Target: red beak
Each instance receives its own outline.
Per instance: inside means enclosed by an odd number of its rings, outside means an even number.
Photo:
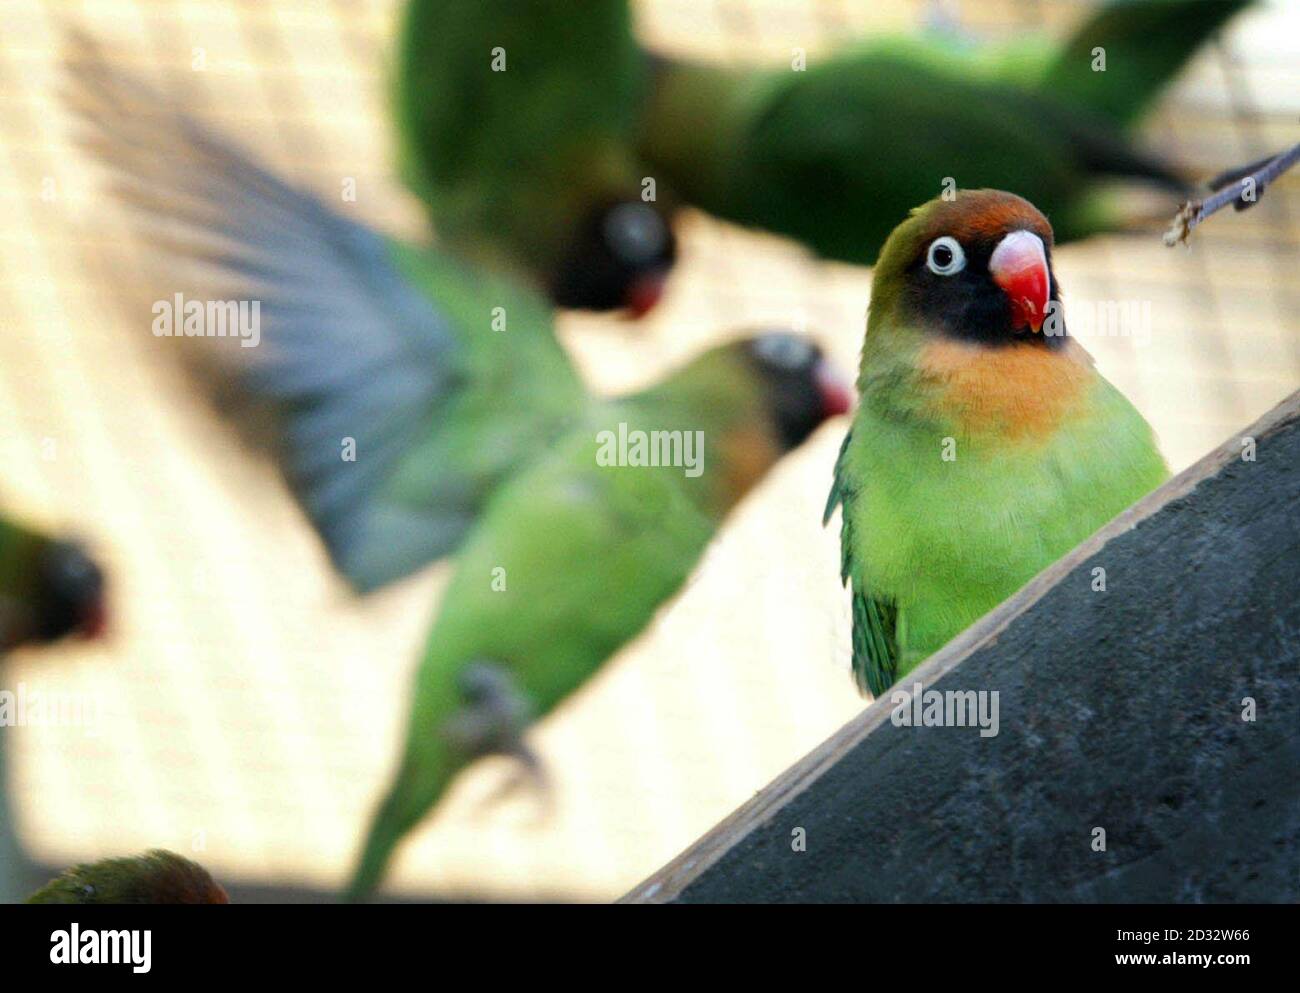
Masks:
[[[1050,276],[1043,241],[1035,234],[1024,229],[1008,233],[996,247],[989,260],[989,271],[997,285],[1005,292],[1010,304],[1013,327],[1017,330],[1026,326],[1036,332],[1040,331],[1046,316],[1050,290]]]
[[[658,271],[639,277],[629,286],[625,299],[625,306],[633,318],[640,318],[654,308],[663,296],[667,277],[666,272]]]
[[[823,404],[824,411],[827,418],[849,413],[854,407],[854,392],[851,384],[833,367],[827,361],[821,360],[814,369],[814,376]]]

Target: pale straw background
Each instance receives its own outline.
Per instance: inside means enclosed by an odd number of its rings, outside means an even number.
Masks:
[[[159,86],[183,85],[206,117],[286,174],[377,226],[419,236],[420,213],[389,177],[385,55],[396,13],[391,0],[89,0],[85,2],[0,1],[0,505],[90,538],[112,573],[115,635],[104,648],[73,644],[11,658],[0,685],[71,695],[94,706],[95,726],[2,729],[18,836],[32,860],[49,865],[160,846],[195,855],[226,882],[327,890],[340,884],[399,742],[407,687],[447,566],[358,602],[331,575],[317,543],[270,470],[247,459],[216,420],[166,373],[168,341],[125,319],[111,278],[136,249],[79,151],[57,99],[61,23],[83,25]],[[734,517],[688,588],[643,635],[535,733],[556,788],[549,814],[526,795],[490,804],[503,770],[491,761],[472,772],[402,851],[389,883],[396,894],[497,898],[612,899],[667,860],[863,707],[847,676],[847,618],[836,578],[838,538],[819,518],[843,424],[834,424],[783,465]],[[1059,250],[1057,269],[1069,300],[1149,299],[1153,326],[1149,345],[1118,338],[1088,342],[1101,367],[1154,423],[1173,468],[1181,469],[1286,396],[1300,382],[1300,184],[1288,179],[1246,215],[1223,214],[1198,231],[1192,251],[1164,249],[1157,235],[1105,239]],[[788,324],[815,332],[847,370],[855,363],[870,286],[869,271],[818,263],[790,244],[690,216],[683,222],[683,259],[662,310],[640,328],[596,318],[567,319],[564,334],[596,389],[614,391],[645,383],[720,335],[751,325]],[[1300,5],[1276,2],[1240,18],[1221,45],[1207,49],[1148,123],[1145,141],[1206,175],[1296,141],[1300,130]],[[848,36],[923,26],[933,7],[917,3],[663,0],[638,7],[641,31],[658,46],[726,59],[788,60],[794,46],[816,54]],[[951,3],[972,33],[997,39],[1032,26],[1057,33],[1078,17],[1084,3]],[[358,203],[339,204],[340,182],[356,179]]]

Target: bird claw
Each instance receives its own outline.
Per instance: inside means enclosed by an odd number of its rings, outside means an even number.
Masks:
[[[486,801],[490,803],[498,802],[521,788],[528,787],[545,800],[551,795],[549,779],[540,758],[525,740],[525,735],[532,722],[532,710],[529,700],[507,668],[497,663],[480,661],[467,666],[460,675],[459,688],[466,704],[443,725],[442,734],[456,748],[472,758],[500,755],[513,760],[513,772]]]
[[[491,806],[506,800],[516,793],[525,792],[537,800],[537,821],[541,822],[548,818],[554,809],[554,793],[548,773],[535,752],[521,743],[521,747],[509,757],[514,760],[509,773],[493,792],[484,799],[483,806]]]
[[[531,705],[512,674],[501,664],[479,661],[466,666],[458,676],[458,688],[465,704],[447,720],[441,729],[444,737],[455,747],[473,758],[491,754],[516,755],[523,747],[523,734],[531,723]]]

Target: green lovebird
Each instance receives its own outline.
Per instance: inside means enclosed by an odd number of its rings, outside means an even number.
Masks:
[[[801,444],[824,419],[849,410],[850,392],[836,382],[818,350],[802,337],[773,333],[713,348],[646,392],[596,405],[537,461],[494,494],[479,524],[462,549],[418,669],[404,752],[390,789],[375,815],[348,896],[361,899],[379,882],[395,846],[436,803],[456,773],[479,756],[499,751],[532,763],[520,739],[530,721],[542,716],[591,676],[618,648],[636,636],[685,581],[726,514],[785,453]]]
[[[1058,284],[1051,269],[1052,230],[1045,217],[1027,201],[1005,192],[977,189],[926,203],[892,232],[876,265],[858,382],[859,405],[837,463],[826,516],[842,508],[842,577],[851,589],[853,669],[859,688],[877,696],[958,633],[1169,476],[1150,427],[1125,398],[1094,369],[1090,356],[1066,331]]]
[[[26,901],[30,904],[226,904],[230,902],[225,891],[201,865],[166,850],[157,849],[136,857],[111,858],[70,868],[36,892]]]
[[[394,97],[402,175],[425,204],[441,243],[475,261],[529,276],[561,307],[600,310],[625,308],[637,316],[654,306],[675,253],[674,235],[628,144],[645,83],[645,62],[635,46],[626,4],[594,3],[576,6],[562,0],[411,0],[404,10],[395,58]]]
[[[852,263],[873,264],[897,217],[946,188],[995,186],[1024,195],[1052,217],[1062,242],[1129,225],[1133,222],[1108,186],[1133,179],[1179,190],[1186,184],[1170,167],[1133,147],[1124,132],[1207,38],[1250,0],[1116,0],[1084,23],[1064,45],[1022,43],[1002,48],[965,48],[940,38],[881,38],[822,56],[807,55],[806,65],[749,68],[657,59],[651,90],[636,139],[638,154],[672,194],[722,218],[796,238],[823,256]]]
[[[104,576],[100,568],[77,542],[55,538],[8,518],[0,517],[0,656],[22,644],[50,642],[73,633],[90,639],[102,633],[105,626]]]

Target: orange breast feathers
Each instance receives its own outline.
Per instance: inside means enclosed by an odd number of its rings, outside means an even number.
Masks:
[[[773,440],[770,426],[752,421],[728,430],[717,439],[717,451],[713,456],[713,466],[722,468],[722,496],[727,507],[737,502],[752,489],[780,458],[782,454]]]
[[[1063,348],[1049,350],[1036,343],[993,348],[953,341],[930,341],[923,345],[916,360],[922,390],[929,392],[935,413],[966,433],[1028,440],[1048,437],[1082,403],[1094,375],[1092,357],[1072,339],[1067,339]]]

